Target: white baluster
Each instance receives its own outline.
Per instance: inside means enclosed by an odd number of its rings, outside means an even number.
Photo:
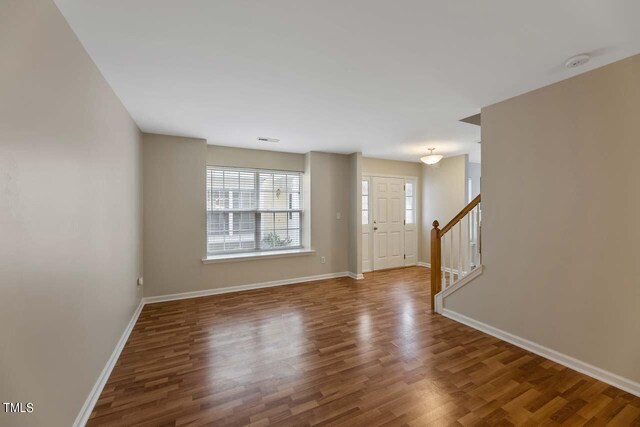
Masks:
[[[472,246],[473,240],[473,214],[473,209],[470,214],[470,231],[469,229],[470,237],[469,247],[470,265],[470,269],[473,264],[473,244]]]
[[[478,254],[479,264],[482,264],[481,242],[482,241],[481,230],[481,204],[480,202],[477,206],[478,210],[478,217],[479,215],[478,222],[478,236],[479,234],[478,241]]]
[[[475,224],[475,250],[476,254],[475,259],[477,264],[479,264],[479,221],[480,223],[479,216],[479,208],[480,207],[476,206],[475,211],[475,215],[476,219]]]
[[[467,230],[467,235],[465,247],[466,267],[467,274],[471,273],[471,221],[472,215],[470,212],[466,217],[467,223],[466,232]]]
[[[476,211],[475,207],[472,211],[473,216],[472,229],[472,240],[474,244],[473,248],[472,249],[472,260],[475,267],[475,260],[476,240]]]
[[[463,230],[462,223],[462,219],[458,224],[459,239],[458,240],[458,280],[459,280],[463,277],[462,262],[462,234]]]
[[[475,260],[474,247],[473,243],[475,242],[475,207],[471,210],[470,225],[470,264],[474,264]]]
[[[453,226],[450,230],[451,235],[450,236],[451,249],[450,250],[450,272],[449,270],[450,278],[450,285],[453,284],[453,251],[454,245],[453,234]]]
[[[446,289],[447,285],[445,272],[446,270],[446,263],[445,265],[446,259],[446,240],[445,236],[442,236],[441,239],[442,244],[441,245],[441,272],[442,280],[441,278],[442,289]]]

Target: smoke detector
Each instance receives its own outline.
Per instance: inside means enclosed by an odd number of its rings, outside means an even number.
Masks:
[[[565,66],[569,69],[578,67],[583,65],[590,61],[590,55],[586,54],[581,54],[570,58],[565,62]]]
[[[275,143],[280,141],[280,139],[272,138],[262,137],[258,137],[257,140],[259,142],[270,142]]]

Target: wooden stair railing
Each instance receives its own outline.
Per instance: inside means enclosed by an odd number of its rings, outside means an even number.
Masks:
[[[435,310],[435,295],[445,288],[453,285],[481,264],[481,195],[478,195],[441,229],[437,220],[433,221],[433,228],[431,232],[431,302],[432,310]],[[458,224],[457,256],[454,258],[456,243],[454,239],[454,228]],[[449,237],[449,252],[446,251],[446,242]],[[458,268],[454,269],[456,263]],[[447,265],[447,257],[449,262]]]

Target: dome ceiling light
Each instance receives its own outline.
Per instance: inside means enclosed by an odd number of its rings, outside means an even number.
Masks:
[[[429,148],[429,155],[425,156],[420,159],[423,162],[428,165],[433,165],[439,162],[443,157],[443,155],[434,155],[432,151],[436,149],[434,148]]]

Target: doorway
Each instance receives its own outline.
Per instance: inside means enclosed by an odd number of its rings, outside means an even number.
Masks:
[[[416,177],[370,176],[372,177],[363,177],[362,186],[362,228],[363,268],[364,272],[414,265],[417,263],[417,249],[418,241],[416,219]]]

